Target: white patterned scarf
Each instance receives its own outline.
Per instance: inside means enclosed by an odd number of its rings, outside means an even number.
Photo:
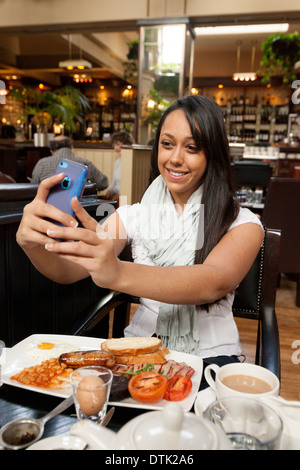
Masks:
[[[199,230],[199,223],[200,217],[202,228],[204,212],[201,205],[202,189],[201,185],[190,197],[181,215],[177,213],[175,204],[162,176],[158,176],[147,189],[141,201],[142,208],[139,228],[142,241],[148,252],[150,258],[156,266],[181,266],[194,264],[195,248],[201,248],[203,239]],[[192,353],[196,353],[200,348],[199,342],[200,334],[197,318],[197,311],[195,305],[180,305],[161,303],[157,320],[156,333],[161,338],[164,345],[171,349]]]

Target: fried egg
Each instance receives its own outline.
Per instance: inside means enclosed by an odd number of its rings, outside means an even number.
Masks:
[[[39,342],[37,341],[29,344],[26,351],[29,356],[39,362],[40,362],[54,358],[58,358],[61,354],[75,351],[79,348],[74,345],[67,343],[58,341],[52,342],[43,341]]]

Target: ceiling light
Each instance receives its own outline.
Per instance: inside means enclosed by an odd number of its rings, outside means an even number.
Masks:
[[[88,61],[83,59],[79,59],[75,60],[76,59],[72,60],[59,61],[59,66],[60,68],[64,68],[68,70],[78,69],[82,70],[86,68],[92,68],[92,64]]]
[[[93,80],[91,76],[85,73],[82,73],[78,74],[74,74],[73,77],[73,81],[75,81],[77,83],[92,83]]]
[[[258,78],[255,72],[245,72],[241,73],[239,72],[240,62],[240,54],[242,41],[237,41],[237,72],[233,74],[232,79],[235,81],[246,81],[244,82],[254,81]],[[253,40],[252,43],[251,67],[251,70],[254,70],[255,55],[256,47],[256,40]]]
[[[289,23],[281,23],[279,24],[265,24],[243,25],[222,26],[202,27],[198,27],[194,28],[195,33],[197,36],[202,35],[204,36],[209,35],[215,35],[238,34],[265,33],[286,32],[289,28]]]
[[[87,68],[92,68],[92,65],[89,61],[82,59],[82,46],[81,48],[82,35],[80,35],[80,43],[79,54],[79,58],[75,59],[72,59],[72,46],[71,35],[69,35],[69,58],[68,60],[60,61],[59,63],[59,67],[62,68],[69,70],[75,70],[73,69],[83,70]]]
[[[257,74],[256,76],[255,72],[250,72],[248,73],[234,73],[232,78],[236,81],[255,81],[257,78]]]

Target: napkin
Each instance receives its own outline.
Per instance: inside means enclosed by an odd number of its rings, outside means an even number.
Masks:
[[[279,396],[278,397],[272,396],[261,398],[261,400],[272,408],[278,413],[281,418],[283,422],[283,433],[281,445],[281,450],[300,450],[300,402],[296,401],[290,401],[286,400]]]

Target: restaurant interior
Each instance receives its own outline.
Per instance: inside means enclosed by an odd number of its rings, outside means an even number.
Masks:
[[[26,204],[34,199],[39,185],[31,182],[33,169],[40,160],[50,156],[49,142],[58,135],[71,136],[74,155],[90,160],[112,182],[117,155],[111,139],[115,132],[128,131],[135,143],[122,146],[120,192],[117,200],[109,198],[91,182],[87,182],[81,202],[88,212],[100,222],[108,214],[100,210],[101,204],[115,208],[140,201],[147,183],[151,161],[151,148],[160,117],[177,98],[191,94],[199,94],[214,99],[222,109],[230,150],[231,167],[237,197],[242,207],[247,207],[259,217],[265,228],[265,241],[251,270],[237,290],[234,313],[246,362],[271,370],[280,379],[280,397],[299,406],[300,286],[300,9],[293,0],[283,2],[267,0],[262,6],[252,1],[244,5],[234,0],[208,5],[201,1],[185,0],[114,0],[108,5],[103,0],[69,1],[3,0],[0,5],[0,286],[1,316],[0,339],[7,354],[32,335],[101,338],[119,338],[136,310],[140,299],[96,286],[89,278],[72,285],[59,285],[47,279],[38,272],[16,243],[16,233]],[[37,393],[38,399],[24,399],[2,372],[4,383],[0,389],[0,426],[30,410],[31,417],[51,410],[43,401],[43,394]],[[117,407],[111,422],[113,430],[118,430],[132,407]],[[68,417],[63,425],[54,420],[45,436],[68,433],[72,422]],[[58,395],[53,394],[48,406],[56,406]],[[295,447],[300,450],[300,430]]]

